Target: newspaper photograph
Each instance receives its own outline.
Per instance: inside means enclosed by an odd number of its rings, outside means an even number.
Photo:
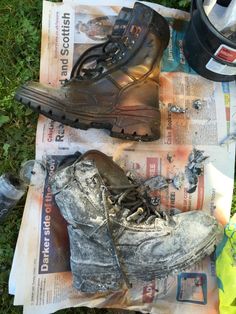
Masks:
[[[162,176],[168,179],[163,189],[152,189],[152,195],[160,200],[160,209],[171,212],[176,209],[182,211],[203,210],[215,216],[220,223],[224,225],[229,221],[234,180],[235,144],[223,140],[236,131],[236,82],[224,83],[217,83],[204,79],[191,70],[183,56],[182,43],[189,16],[186,12],[168,8],[152,3],[145,3],[168,19],[172,36],[162,59],[162,71],[160,77],[161,138],[153,142],[136,142],[109,137],[109,131],[100,129],[78,130],[41,116],[38,121],[36,139],[36,159],[44,162],[47,169],[47,177],[42,187],[30,186],[28,193],[15,253],[9,283],[9,292],[14,295],[14,305],[24,305],[24,313],[51,313],[64,308],[80,306],[103,308],[118,308],[158,314],[218,313],[218,294],[213,256],[207,257],[187,271],[162,279],[157,278],[150,282],[138,282],[135,287],[114,292],[90,294],[82,293],[73,288],[70,267],[70,250],[66,222],[61,215],[53,197],[49,182],[65,158],[76,154],[82,154],[91,149],[100,150],[112,158],[126,172],[131,172],[143,182],[157,176]],[[114,22],[122,6],[133,7],[134,1],[91,1],[88,6],[85,1],[66,0],[62,3],[43,2],[42,38],[40,73],[40,82],[56,87],[63,85],[70,77],[73,66],[84,51],[93,45],[105,42],[111,33]],[[197,151],[203,156],[197,182],[193,186],[190,181],[191,173],[186,172],[192,157]]]

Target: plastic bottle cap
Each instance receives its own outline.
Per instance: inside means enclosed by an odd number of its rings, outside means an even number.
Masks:
[[[28,160],[21,165],[20,173],[19,174],[20,178],[26,185],[30,186],[34,186],[39,187],[43,185],[44,184],[47,172],[45,164],[42,161],[38,160]]]

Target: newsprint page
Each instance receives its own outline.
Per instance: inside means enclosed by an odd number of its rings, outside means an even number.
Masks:
[[[235,132],[236,96],[236,83],[216,83],[202,78],[190,69],[183,55],[183,39],[189,17],[188,13],[150,3],[144,3],[167,18],[170,26],[171,36],[169,45],[163,54],[160,79],[161,137],[158,141],[141,143],[111,138],[106,130],[90,129],[85,131],[69,127],[41,116],[39,118],[36,137],[36,159],[46,161],[48,172],[44,185],[40,188],[32,186],[29,189],[9,282],[10,293],[14,295],[14,305],[24,305],[24,313],[44,314],[51,313],[64,308],[82,306],[104,308],[119,308],[140,311],[144,313],[167,314],[197,314],[202,313],[209,314],[218,313],[218,295],[213,257],[208,257],[187,271],[164,279],[156,279],[147,283],[140,282],[135,287],[115,292],[91,294],[80,293],[73,288],[69,262],[70,254],[66,223],[62,217],[54,201],[48,181],[55,172],[60,162],[65,156],[78,152],[83,153],[91,149],[98,149],[110,156],[126,171],[133,171],[144,179],[159,175],[171,178],[178,175],[182,176],[189,161],[189,156],[194,149],[200,150],[208,157],[204,164],[204,173],[199,178],[196,189],[190,194],[187,180],[179,190],[170,184],[168,189],[153,191],[154,195],[160,197],[162,208],[170,211],[176,208],[182,211],[198,209],[213,214],[223,225],[229,220],[233,187],[235,151],[234,143],[223,141],[231,134]],[[99,0],[81,1],[65,0],[61,3],[43,2],[42,40],[40,82],[53,86],[60,86],[69,78],[73,66],[81,54],[91,46],[104,42],[111,31],[116,17],[122,6],[133,8],[134,1]],[[183,115],[168,111],[172,103],[188,110]],[[192,102],[199,98],[202,102],[201,110],[193,109]]]

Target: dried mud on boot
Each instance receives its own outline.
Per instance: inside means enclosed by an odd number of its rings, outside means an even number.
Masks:
[[[84,154],[72,165],[63,169],[56,173],[51,182],[52,190],[61,213],[68,223],[68,229],[71,252],[71,265],[74,286],[80,291],[87,292],[94,292],[120,289],[123,285],[130,286],[139,280],[146,281],[152,280],[156,277],[161,278],[188,268],[199,261],[204,257],[211,254],[222,235],[222,230],[215,218],[201,211],[194,211],[181,213],[171,216],[157,212],[155,206],[145,198],[145,194],[141,193],[139,185],[131,183],[123,170],[106,155],[98,151],[93,150]]]

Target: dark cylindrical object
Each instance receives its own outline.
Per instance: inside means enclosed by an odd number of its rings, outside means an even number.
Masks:
[[[11,210],[17,203],[24,194],[25,192],[25,188],[20,180],[14,176],[10,174],[3,174],[0,178],[0,223],[1,223]]]
[[[183,42],[184,52],[185,56],[190,66],[199,74],[204,77],[214,81],[232,81],[236,79],[236,43],[225,37],[212,25],[205,13],[202,0],[192,0],[191,11],[191,19]]]
[[[230,4],[231,0],[217,0],[217,4],[221,5],[222,6],[226,7]]]

